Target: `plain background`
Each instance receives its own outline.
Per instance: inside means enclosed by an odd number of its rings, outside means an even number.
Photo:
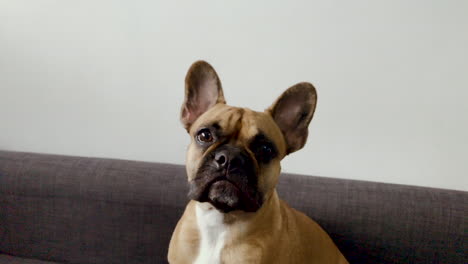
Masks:
[[[317,111],[311,124],[309,140],[304,149],[287,157],[283,164],[283,171],[333,177],[468,190],[468,1],[383,1],[375,0],[361,1],[90,1],[27,1],[0,1],[0,149],[166,162],[182,164],[189,139],[178,120],[183,94],[185,74],[192,61],[206,59],[217,69],[229,104],[262,110],[269,106],[283,90],[300,81],[311,81],[317,88],[319,97]]]

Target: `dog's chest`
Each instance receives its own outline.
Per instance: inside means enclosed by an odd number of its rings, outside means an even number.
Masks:
[[[226,237],[227,233],[227,227],[224,223],[224,218],[223,214],[214,209],[210,209],[204,208],[198,203],[196,207],[196,212],[197,222],[200,234],[200,241],[199,252],[194,264],[221,264],[221,252],[225,244]]]

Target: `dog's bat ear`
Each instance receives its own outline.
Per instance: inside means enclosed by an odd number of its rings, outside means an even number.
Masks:
[[[308,134],[308,126],[313,116],[316,107],[317,95],[316,91],[313,85],[309,83],[303,82],[295,85],[287,89],[276,101],[272,106],[265,111],[270,114],[282,132],[287,145],[286,155],[301,149],[305,145]]]
[[[188,131],[190,127],[195,121],[201,115],[214,105],[220,103],[226,104],[224,97],[221,83],[217,74],[213,67],[208,63],[204,61],[197,61],[190,67],[187,73],[185,81],[185,99],[181,111],[181,122]]]

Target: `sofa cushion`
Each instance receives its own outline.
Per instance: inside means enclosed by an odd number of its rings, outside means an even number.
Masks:
[[[69,263],[166,263],[169,240],[173,230],[184,209],[187,200],[186,195],[185,171],[179,166],[140,162],[105,159],[84,158],[0,151],[0,252],[16,255]]]
[[[319,223],[329,234],[347,258],[350,263],[441,263],[466,263],[467,242],[467,234],[466,230],[468,206],[468,192],[393,184],[293,175],[283,175],[278,186],[279,195],[294,207],[304,212]]]
[[[60,262],[55,262],[45,261],[41,260],[24,258],[18,257],[2,254],[0,254],[0,264],[53,264],[58,263]]]
[[[67,263],[166,263],[167,248],[171,234],[184,209],[187,191],[185,170],[183,166],[144,162],[0,151],[0,252]],[[280,178],[278,189],[280,196],[292,206],[304,212],[315,220],[328,232],[351,263],[466,263],[467,241],[466,229],[468,205],[467,192],[368,182],[284,174]]]

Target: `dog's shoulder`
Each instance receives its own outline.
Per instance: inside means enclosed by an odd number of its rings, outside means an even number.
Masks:
[[[197,221],[195,211],[195,201],[190,201],[187,205],[185,210],[181,218],[178,222],[172,236],[169,247],[168,256],[169,263],[175,263],[179,264],[188,263],[192,264],[194,259],[197,257],[199,248],[200,240],[200,234],[197,225]]]
[[[280,204],[284,223],[283,224],[287,230],[284,231],[288,234],[288,248],[294,248],[296,252],[289,257],[294,258],[299,256],[298,262],[295,261],[291,263],[305,263],[303,261],[315,260],[318,263],[329,263],[344,264],[348,263],[327,233],[318,223],[302,212],[291,207],[281,199]]]

